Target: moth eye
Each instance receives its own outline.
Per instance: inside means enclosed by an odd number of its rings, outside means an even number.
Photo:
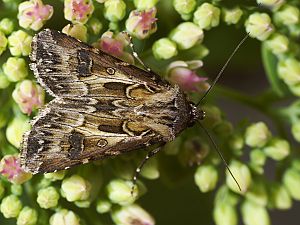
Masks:
[[[101,139],[97,142],[97,146],[102,148],[106,146],[108,144],[107,140],[103,139]]]
[[[115,69],[110,67],[109,66],[106,70],[107,73],[111,75],[115,74]]]

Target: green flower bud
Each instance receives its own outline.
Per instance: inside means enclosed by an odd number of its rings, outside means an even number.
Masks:
[[[202,29],[208,30],[219,25],[220,17],[220,9],[209,3],[202,3],[204,4],[200,5],[194,13],[194,17],[193,21]]]
[[[292,162],[292,168],[296,169],[296,170],[300,171],[300,159],[294,159]]]
[[[90,208],[91,202],[92,201],[86,200],[84,201],[76,201],[74,202],[75,204],[78,208]]]
[[[245,142],[248,146],[253,147],[263,147],[269,141],[271,137],[271,133],[265,123],[261,122],[259,122],[251,125],[246,129],[245,136]]]
[[[232,150],[234,154],[238,156],[242,155],[242,150],[244,146],[244,140],[242,136],[238,134],[236,135],[232,135],[229,140],[229,146],[231,150]]]
[[[184,17],[189,16],[194,10],[196,6],[196,0],[174,0],[173,3],[173,5],[175,9],[178,13]]]
[[[288,85],[295,85],[299,83],[300,83],[300,62],[293,58],[286,58],[288,59],[283,59],[279,61],[277,68],[277,71],[280,78]]]
[[[112,201],[110,202],[116,203],[120,205],[127,205],[131,204],[137,199],[139,191],[137,187],[135,185],[133,193],[131,196],[132,185],[133,185],[131,181],[125,181],[120,179],[116,179],[111,181],[110,181],[108,185],[107,186],[108,198]]]
[[[235,194],[231,191],[229,189],[226,185],[224,185],[219,188],[215,197],[215,205],[222,204],[226,204],[234,206],[238,204],[239,200],[239,196]]]
[[[271,50],[274,55],[279,55],[288,51],[289,40],[286,36],[279,34],[274,34],[269,40],[265,41],[266,46]]]
[[[0,89],[4,89],[8,87],[10,83],[10,82],[1,69],[0,70]]]
[[[280,10],[274,13],[274,18],[275,22],[285,25],[291,25],[298,24],[300,19],[300,9],[295,6],[285,4]]]
[[[144,177],[148,179],[156,179],[158,178],[160,174],[158,169],[158,165],[157,158],[153,158],[146,163],[141,171],[141,175]]]
[[[7,77],[9,81],[15,82],[24,79],[28,74],[28,69],[25,60],[22,58],[13,57],[9,57],[7,61],[3,64],[3,71]]]
[[[4,34],[9,35],[14,29],[14,25],[12,20],[8,18],[3,18],[0,22],[0,32],[1,30]]]
[[[285,0],[257,0],[257,4],[266,6],[272,9],[272,10],[276,10],[280,8],[284,3],[285,5]]]
[[[62,32],[73,37],[82,41],[85,42],[87,41],[87,29],[85,25],[81,24],[67,24],[62,30]]]
[[[216,168],[214,166],[210,165],[202,165],[198,167],[194,175],[194,179],[201,192],[207,192],[213,190],[216,186],[218,179],[218,172]]]
[[[241,190],[240,191],[236,183],[231,175],[227,170],[226,172],[226,183],[229,188],[233,191],[240,194],[246,193],[246,192],[250,186],[252,180],[250,171],[248,167],[244,164],[238,161],[232,161],[229,166],[231,170],[233,175],[239,184],[241,188]]]
[[[17,225],[33,225],[37,224],[38,214],[37,216],[37,211],[27,206],[23,208],[19,214],[19,215],[17,219]]]
[[[300,141],[300,120],[296,122],[295,121],[292,125],[292,129],[291,130],[292,134],[296,141],[297,140],[299,143]]]
[[[245,201],[241,206],[242,218],[245,225],[269,225],[270,223],[270,219],[267,211],[266,208],[263,207],[249,201]]]
[[[134,4],[137,9],[140,10],[144,10],[152,8],[156,5],[159,0],[134,0]]]
[[[58,192],[54,187],[50,186],[39,190],[37,195],[37,202],[41,208],[47,209],[49,208],[56,207],[58,203],[60,196]]]
[[[11,189],[11,193],[17,196],[21,196],[23,191],[22,185],[16,184],[12,184],[10,188]]]
[[[91,31],[91,33],[95,35],[99,35],[101,30],[102,30],[103,26],[103,25],[98,19],[93,17],[94,18],[91,18],[88,22],[88,27]]]
[[[229,25],[233,24],[237,24],[240,20],[243,14],[243,11],[238,7],[237,7],[230,9],[225,9],[227,8],[222,9],[223,19],[225,23]]]
[[[9,142],[14,146],[17,148],[19,148],[23,138],[23,134],[30,129],[29,119],[27,117],[19,116],[20,117],[15,117],[8,125],[6,129],[6,137]]]
[[[126,13],[126,5],[124,1],[122,0],[106,0],[104,4],[104,17],[110,21],[115,22],[119,21],[123,19]]]
[[[113,222],[117,225],[125,225],[142,224],[153,225],[156,223],[155,222],[151,215],[138,205],[134,204],[133,205],[125,206],[113,211],[112,216]]]
[[[67,200],[71,202],[81,200],[87,200],[90,196],[91,184],[86,180],[85,179],[78,175],[72,175],[71,177],[67,178],[64,179],[61,186],[61,190],[62,194]]]
[[[168,59],[178,54],[177,49],[175,42],[174,42],[167,38],[161,38],[154,43],[152,47],[152,51],[156,59]]]
[[[180,49],[188,49],[192,47],[197,43],[201,43],[204,37],[202,29],[198,27],[198,26],[191,22],[184,22],[180,24],[176,27],[176,28],[172,30],[169,36],[172,41],[176,42],[176,43]]]
[[[266,206],[268,202],[268,194],[266,188],[266,186],[264,182],[259,180],[254,180],[253,184],[251,186],[245,195],[246,199],[260,206]]]
[[[256,13],[251,14],[245,24],[246,28],[246,30],[249,34],[252,37],[262,41],[265,40],[273,33],[274,29],[274,28],[271,22],[271,19],[268,14],[264,13],[260,13],[254,12]]]
[[[263,149],[266,155],[275,160],[282,160],[288,156],[290,152],[290,147],[289,143],[285,140],[281,139],[274,139]]]
[[[1,203],[0,210],[5,218],[14,218],[18,216],[22,208],[22,204],[18,197],[14,195],[10,195],[4,198],[3,199]]]
[[[7,44],[7,40],[4,34],[4,32],[3,34],[0,30],[0,55],[6,50]]]
[[[264,152],[260,149],[253,149],[250,153],[250,159],[251,165],[255,166],[253,167],[257,167],[259,168],[263,167],[266,161],[266,156]]]
[[[65,170],[61,170],[61,171],[50,173],[44,174],[44,176],[45,178],[50,180],[52,181],[63,180],[65,176],[66,172]]]
[[[28,56],[31,51],[31,48],[32,36],[21,30],[20,30],[13,32],[8,38],[9,47],[10,51],[13,56],[19,56],[23,55],[24,56]]]
[[[215,205],[213,212],[213,217],[216,224],[217,225],[237,225],[238,223],[238,216],[236,208],[230,204],[223,203],[219,203]]]
[[[283,183],[288,191],[291,197],[296,200],[300,200],[300,172],[297,170],[293,168],[291,168],[286,170],[283,176]]]
[[[231,133],[232,135],[233,129],[233,125],[228,121],[223,121],[221,122],[214,127],[214,133],[215,131],[216,135],[218,135],[222,137],[228,137]]]
[[[270,198],[271,206],[276,208],[279,209],[287,209],[291,208],[292,204],[292,201],[290,196],[287,190],[283,185],[279,184],[274,184],[270,185]]]
[[[96,210],[97,212],[101,214],[106,213],[110,211],[112,206],[111,202],[105,199],[100,199],[97,201]]]
[[[49,224],[52,225],[80,225],[80,220],[79,218],[73,211],[65,209],[61,209],[55,213],[50,217]]]

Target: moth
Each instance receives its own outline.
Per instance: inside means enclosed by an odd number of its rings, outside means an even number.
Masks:
[[[31,62],[30,67],[40,84],[54,99],[47,104],[32,121],[32,129],[24,135],[21,147],[21,164],[24,169],[32,173],[46,173],[69,168],[73,166],[121,154],[154,145],[162,146],[166,143],[172,141],[182,131],[204,117],[204,112],[193,103],[188,100],[184,92],[176,85],[172,85],[153,72],[144,70],[129,64],[71,37],[54,30],[46,29],[36,34],[32,42]],[[156,148],[149,153],[145,160],[155,154],[161,148]]]

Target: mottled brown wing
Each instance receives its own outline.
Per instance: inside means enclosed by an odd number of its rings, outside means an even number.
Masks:
[[[190,119],[190,107],[184,95],[177,86],[172,86],[160,79],[157,75],[149,73],[127,64],[80,42],[75,39],[55,31],[45,30],[37,35],[33,42],[33,51],[31,55],[33,69],[36,77],[46,90],[55,97],[39,114],[32,122],[32,129],[24,135],[21,151],[21,163],[26,170],[34,173],[43,172],[50,172],[67,168],[90,161],[124,153],[136,149],[173,140],[178,133],[187,126]]]

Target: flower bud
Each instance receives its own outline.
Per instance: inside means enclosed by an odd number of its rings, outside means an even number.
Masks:
[[[104,17],[110,21],[115,22],[119,21],[123,19],[126,13],[126,5],[124,1],[122,0],[106,0],[104,4]]]
[[[65,0],[64,3],[64,13],[65,19],[70,21],[75,24],[78,23],[85,24],[88,20],[89,18],[92,14],[94,10],[94,6],[92,0]]]
[[[0,89],[4,89],[8,87],[10,85],[10,81],[8,79],[5,75],[3,71],[2,71],[0,67]]]
[[[292,204],[292,201],[290,196],[287,190],[283,185],[279,184],[274,184],[270,185],[270,198],[271,206],[282,210],[291,208]]]
[[[270,8],[275,11],[276,10],[280,8],[284,3],[285,5],[285,0],[256,0],[258,5],[262,5],[267,7]]]
[[[0,22],[0,32],[1,30],[4,34],[9,35],[14,29],[14,24],[12,20],[8,18],[3,18]]]
[[[155,7],[155,6],[159,0],[135,0],[133,1],[135,6],[138,10],[145,10]]]
[[[241,206],[242,218],[245,225],[269,225],[270,223],[270,219],[267,211],[265,207],[261,206],[258,205],[249,201],[245,201]]]
[[[271,22],[271,19],[268,14],[255,12],[256,13],[251,14],[245,24],[246,28],[246,30],[249,34],[251,37],[256,38],[261,41],[263,41],[265,40],[273,33],[274,29],[274,28]]]
[[[10,195],[4,198],[3,199],[1,203],[0,210],[5,218],[16,218],[19,214],[22,208],[22,204],[18,197],[14,195]]]
[[[274,139],[263,149],[266,155],[273,159],[278,161],[281,160],[282,160],[288,156],[290,152],[290,147],[289,143],[285,140],[281,139]]]
[[[289,26],[290,25],[294,25],[299,23],[300,19],[300,9],[295,6],[285,4],[280,10],[274,13],[274,19],[276,23],[278,23]]]
[[[300,120],[297,120],[299,121],[293,123],[292,126],[291,130],[292,134],[296,141],[297,140],[299,143],[300,141]]]
[[[0,31],[0,55],[6,50],[7,44],[7,39],[4,34],[4,33]]]
[[[97,212],[101,214],[105,213],[110,211],[112,206],[111,202],[105,199],[100,199],[97,201],[96,210]]]
[[[288,191],[291,197],[296,200],[300,200],[300,172],[297,170],[293,168],[291,168],[286,170],[283,176],[283,183]]]
[[[47,209],[49,208],[56,207],[58,203],[60,196],[58,192],[54,187],[50,186],[39,190],[37,194],[37,202],[41,208]]]
[[[234,206],[238,204],[239,200],[239,196],[234,193],[231,191],[229,189],[226,185],[222,185],[218,190],[215,196],[215,205],[222,204],[226,204]]]
[[[292,162],[292,168],[297,169],[295,170],[300,171],[300,159],[294,159]]]
[[[244,146],[244,140],[242,136],[243,135],[238,134],[234,134],[233,136],[232,134],[229,140],[229,146],[233,153],[234,154],[238,156],[242,155],[242,151]]]
[[[209,3],[202,3],[204,4],[200,5],[194,13],[194,20],[193,18],[194,23],[198,25],[201,29],[209,30],[213,27],[215,27],[219,25],[220,17],[220,9]]]
[[[228,121],[222,120],[224,121],[222,121],[214,127],[214,130],[215,134],[219,136],[224,138],[227,137],[233,133],[233,127],[232,123],[231,123]]]
[[[45,175],[43,176],[47,179],[52,181],[63,180],[65,176],[66,172],[65,170],[61,170],[61,171],[50,173],[43,174]]]
[[[142,168],[140,175],[148,179],[155,179],[159,178],[160,173],[159,172],[158,167],[158,163],[156,158],[153,158],[147,162],[143,167],[143,170]]]
[[[186,16],[190,17],[190,15],[194,10],[196,6],[196,0],[174,0],[173,3],[173,5],[175,9],[181,16],[185,18]]]
[[[204,35],[202,29],[198,27],[198,26],[191,22],[184,22],[180,24],[176,27],[176,28],[172,30],[169,36],[172,41],[176,42],[177,46],[178,44],[179,49],[188,49],[192,47],[197,43],[201,43],[203,39]]]
[[[36,210],[31,208],[27,206],[23,208],[19,214],[17,220],[17,225],[36,225],[37,223],[38,215]]]
[[[245,136],[245,142],[248,146],[253,147],[263,147],[269,141],[271,137],[271,133],[265,123],[261,122],[259,122],[251,125],[246,129]]]
[[[286,58],[288,59],[283,59],[279,61],[277,68],[278,76],[288,85],[295,85],[299,83],[300,83],[300,62],[297,60],[293,58]]]
[[[22,140],[23,138],[23,134],[30,129],[29,119],[28,118],[19,116],[20,117],[15,117],[8,125],[6,129],[6,137],[9,142],[14,146],[17,148],[19,148]]]
[[[62,32],[73,37],[82,41],[85,42],[87,41],[87,28],[82,24],[67,24],[62,30]]]
[[[91,184],[86,180],[85,179],[78,175],[71,175],[73,176],[64,179],[61,186],[61,190],[62,194],[67,200],[71,202],[81,200],[87,200],[89,197],[90,196]]]
[[[10,187],[11,193],[17,196],[21,196],[23,192],[23,190],[22,185],[18,184],[12,184]]]
[[[55,213],[50,217],[49,224],[52,225],[80,225],[80,220],[79,218],[73,211],[65,209],[61,209]]]
[[[92,34],[96,35],[98,36],[103,27],[103,24],[98,19],[93,17],[94,18],[91,18],[88,22],[88,27]]]
[[[245,196],[247,200],[251,201],[251,202],[256,204],[260,206],[266,206],[268,202],[268,194],[266,188],[266,186],[264,182],[260,180],[254,180],[253,184],[251,186],[247,192]]]
[[[250,186],[252,181],[251,174],[249,168],[244,164],[238,161],[232,161],[229,166],[230,170],[231,170],[233,175],[237,181],[241,188],[241,190],[240,190],[235,181],[231,175],[227,170],[226,173],[226,183],[229,188],[233,191],[237,193],[242,194],[246,193],[246,192]]]
[[[177,55],[177,48],[176,43],[167,38],[161,38],[154,43],[152,47],[152,51],[156,59],[168,59],[172,57]]]
[[[53,13],[53,7],[49,5],[44,5],[42,1],[40,0],[29,0],[31,1],[26,1],[19,4],[18,11],[19,9],[18,17],[20,26],[26,29],[31,29],[35,31],[41,29],[45,22],[51,18]]]
[[[26,172],[21,168],[19,156],[17,155],[6,155],[1,159],[0,164],[0,174],[8,179],[8,181],[9,181],[14,184],[21,184],[25,182],[30,179],[31,179],[32,175],[32,174]]]
[[[264,152],[260,149],[253,149],[250,153],[250,160],[251,164],[253,164],[259,166],[264,166],[264,165],[266,161],[266,156]]]
[[[224,203],[217,203],[214,208],[213,213],[213,217],[216,224],[217,225],[237,225],[238,223],[238,216],[236,208],[233,205]]]
[[[286,36],[279,34],[273,34],[269,40],[265,41],[266,46],[271,50],[274,55],[279,55],[288,51],[289,40]]]
[[[238,7],[237,7],[230,9],[225,9],[227,8],[222,9],[223,19],[224,21],[227,25],[236,24],[239,22],[243,14],[243,11]]]
[[[108,198],[109,198],[111,202],[116,203],[120,205],[127,205],[131,204],[137,199],[139,191],[138,187],[136,186],[135,185],[133,193],[131,196],[132,185],[133,185],[131,181],[125,181],[120,179],[116,179],[111,181],[110,181],[108,185],[107,186]]]
[[[74,204],[79,208],[90,208],[91,202],[90,200],[85,200],[83,201],[75,201]]]
[[[23,55],[24,56],[28,56],[31,50],[31,48],[32,36],[21,30],[19,30],[14,32],[8,37],[9,49],[10,51],[13,56],[19,56]]]
[[[156,14],[156,8],[152,8],[144,11],[140,11],[136,10],[130,12],[129,18],[126,21],[126,30],[133,36],[138,38],[139,39],[144,39],[148,37],[157,30],[157,27],[156,22],[157,18],[155,18]]]
[[[142,224],[152,225],[156,224],[152,216],[137,204],[133,204],[128,206],[124,206],[118,209],[113,211],[112,216],[113,222],[117,225],[129,225]]]
[[[201,192],[207,192],[213,190],[216,186],[218,179],[218,172],[216,168],[214,166],[210,165],[202,165],[198,167],[194,175],[194,179]]]
[[[3,71],[7,77],[9,81],[15,82],[24,79],[28,74],[28,69],[25,61],[23,58],[13,57],[9,57],[7,61],[3,64]]]

